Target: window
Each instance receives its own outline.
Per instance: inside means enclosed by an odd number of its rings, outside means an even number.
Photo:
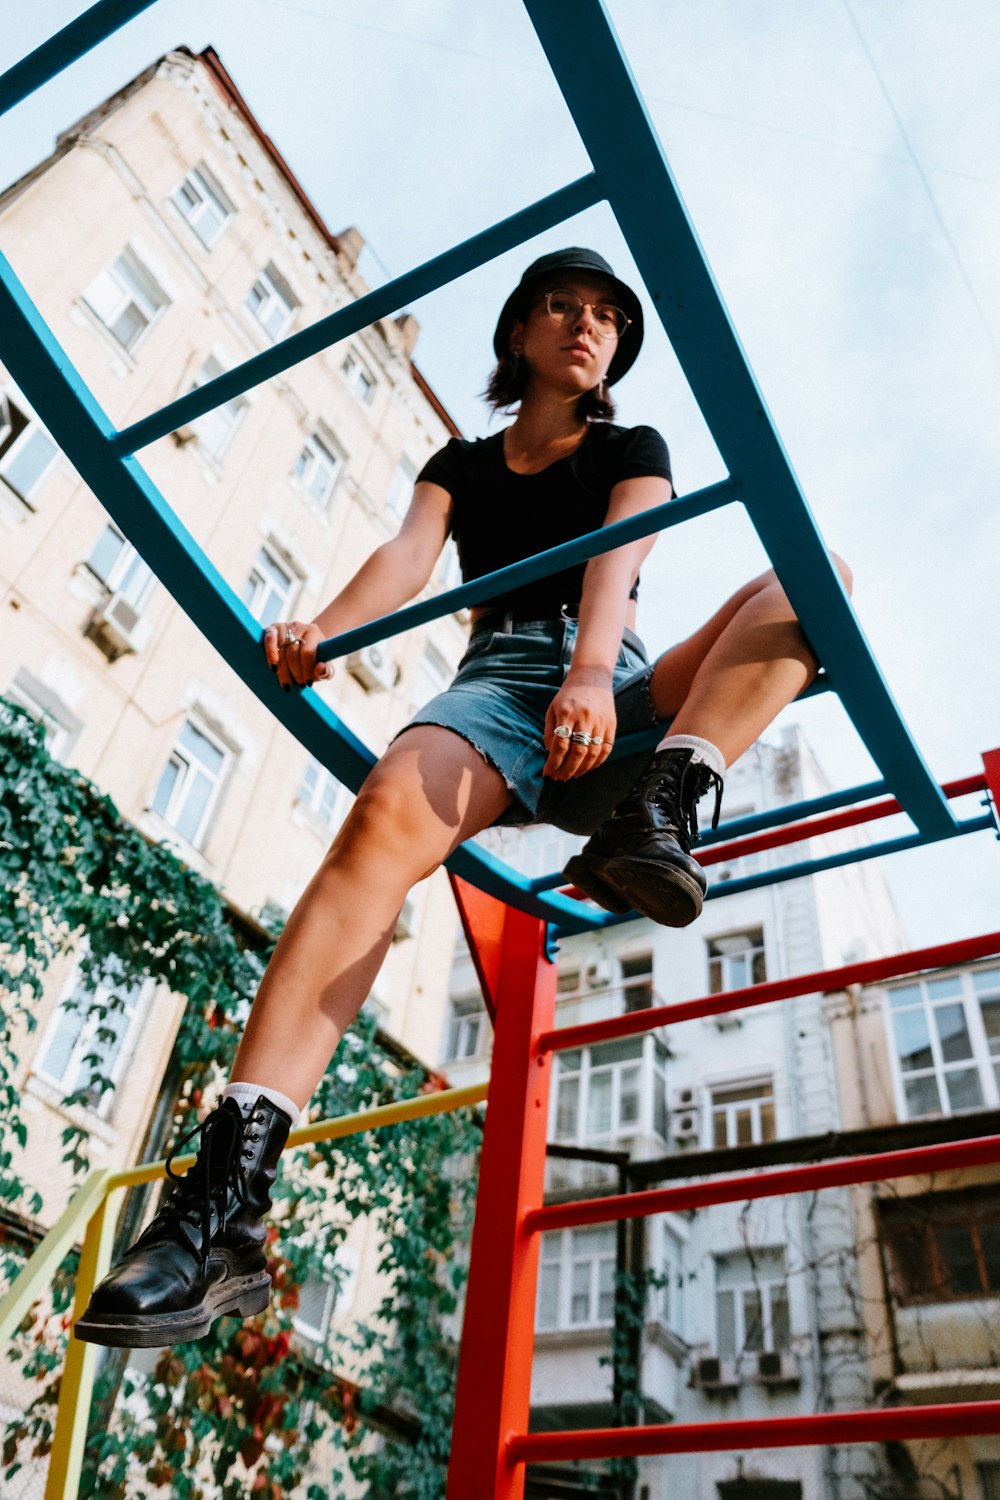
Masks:
[[[194,420],[190,427],[201,449],[216,461],[221,461],[231,442],[236,430],[248,410],[248,400],[243,396],[237,396],[225,402]],[[208,383],[225,372],[225,366],[214,356],[209,356],[196,377],[192,389]]]
[[[335,1254],[326,1256],[323,1268],[308,1274],[300,1289],[298,1308],[293,1318],[293,1326],[298,1333],[315,1344],[325,1345],[329,1338],[331,1324],[335,1310],[343,1314],[351,1305],[357,1274],[357,1263],[353,1252],[341,1246]]]
[[[709,994],[717,994],[766,981],[766,966],[762,929],[755,930],[721,936],[708,940]]]
[[[719,1358],[734,1358],[743,1353],[774,1352],[788,1348],[790,1341],[789,1312],[783,1248],[772,1248],[716,1256],[716,1292],[717,1354]]]
[[[976,1463],[976,1469],[980,1491],[980,1500],[1000,1500],[1000,1460],[989,1460]]]
[[[287,563],[281,560],[273,549],[262,545],[243,589],[242,598],[256,619],[265,627],[277,620],[292,618],[292,602],[301,580],[296,577]]]
[[[621,961],[622,973],[622,988],[625,1013],[651,1008],[654,1002],[652,976],[652,957],[651,952],[639,955],[623,957]]]
[[[711,1090],[712,1144],[716,1149],[764,1143],[774,1140],[776,1135],[774,1107],[773,1082],[769,1079],[757,1083],[721,1086]]]
[[[659,1291],[659,1311],[664,1325],[683,1337],[684,1327],[684,1289],[683,1246],[664,1220],[659,1220],[661,1243],[660,1270],[663,1284]]]
[[[611,1326],[614,1320],[615,1273],[617,1262],[617,1230],[613,1224],[543,1233],[541,1242],[536,1323],[538,1330],[587,1326]]]
[[[461,563],[456,545],[453,540],[449,539],[444,548],[441,560],[441,582],[444,590],[450,590],[459,586],[463,581]]]
[[[481,994],[455,998],[451,1001],[446,1054],[446,1059],[455,1061],[470,1057],[485,1055],[489,1052],[491,1029]]]
[[[29,713],[34,720],[44,726],[46,750],[55,759],[65,761],[76,742],[83,727],[82,720],[69,708],[55,691],[25,668],[20,666],[5,692],[6,698]]]
[[[207,165],[203,162],[189,173],[173,195],[173,201],[205,248],[210,248],[218,238],[235,212],[235,206]]]
[[[84,302],[124,349],[131,352],[137,348],[151,326],[171,300],[151,272],[129,246],[89,284],[83,295]]]
[[[256,279],[247,298],[247,305],[257,321],[273,341],[277,340],[289,327],[300,304],[287,281],[273,264],[269,263]]]
[[[138,614],[144,607],[155,587],[156,580],[152,572],[117,527],[108,522],[87,559],[87,566],[111,592],[124,596]]]
[[[400,522],[404,519],[411,503],[417,472],[416,466],[404,456],[396,466],[390,481],[386,502],[390,515]]]
[[[330,771],[314,758],[310,757],[295,801],[308,812],[312,819],[331,832],[338,828],[345,818],[351,799],[351,793]]]
[[[750,875],[761,868],[764,859],[760,851],[729,860],[723,866],[714,866],[712,871],[715,881],[740,878]],[[752,805],[726,809],[726,823],[735,822],[753,815],[756,810]]]
[[[876,1201],[880,1235],[888,1251],[896,1296],[902,1305],[927,1302],[937,1303],[1000,1295],[1000,1189],[991,1186],[948,1192],[940,1192],[896,1199],[883,1198]]]
[[[36,1055],[35,1071],[50,1082],[59,1086],[64,1097],[83,1091],[83,1103],[102,1116],[109,1116],[115,1087],[102,1089],[89,1081],[96,1073],[116,1082],[127,1059],[128,1046],[143,1000],[152,986],[149,980],[128,984],[123,982],[99,985],[93,993],[86,989],[77,969],[48,1024]]]
[[[348,353],[341,368],[348,385],[359,400],[366,405],[370,405],[374,398],[376,383],[356,355]]]
[[[584,1144],[639,1134],[644,1038],[638,1037],[584,1049],[577,1049],[557,1054],[553,1092],[554,1138],[561,1143]]]
[[[293,473],[297,483],[320,505],[326,509],[333,494],[343,466],[343,459],[330,442],[315,431],[308,438],[296,462]]]
[[[40,486],[58,456],[56,444],[22,401],[12,399],[0,390],[0,477],[19,499],[27,503]]]
[[[199,848],[206,834],[209,819],[217,803],[224,775],[231,757],[226,749],[193,721],[187,720],[163,770],[151,804],[152,810],[171,826],[193,847]]]
[[[1000,1105],[1000,966],[914,980],[887,990],[887,1014],[899,1070],[902,1112],[904,1119]]]
[[[414,709],[421,708],[432,698],[445,689],[451,674],[446,660],[440,651],[432,644],[428,644],[425,648],[420,660],[412,694],[412,702]]]

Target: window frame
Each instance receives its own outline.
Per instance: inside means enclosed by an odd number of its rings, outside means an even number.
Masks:
[[[185,715],[184,723],[174,739],[149,801],[148,808],[165,826],[169,827],[184,844],[199,852],[203,851],[214,823],[223,792],[236,759],[236,754],[220,736],[209,729],[204,720],[197,712],[192,710]],[[182,745],[183,731],[188,726],[205,739],[221,754],[222,760],[217,773],[211,780],[211,790],[191,838],[181,830],[175,811],[177,802],[185,803],[189,792],[184,790],[190,781],[191,762],[190,755]],[[166,805],[161,812],[155,804],[168,769],[175,756],[186,768],[168,791]],[[207,769],[202,762],[202,769],[207,775]]]
[[[748,1145],[760,1145],[778,1139],[774,1075],[759,1074],[752,1077],[716,1080],[706,1086],[708,1094],[707,1121],[707,1149],[732,1149]],[[716,1096],[765,1087],[769,1092],[744,1099],[733,1098],[719,1102]],[[739,1137],[739,1115],[747,1113],[750,1117],[751,1142],[740,1142]],[[724,1117],[726,1137],[724,1144],[720,1145],[716,1142],[716,1119],[720,1116]],[[763,1107],[769,1104],[773,1134],[766,1136],[764,1132]]]
[[[273,262],[269,261],[257,274],[245,301],[245,305],[256,323],[267,336],[272,343],[278,342],[289,330],[301,305],[290,284]],[[265,319],[268,310],[275,305],[284,309],[284,315],[280,320],[280,325],[272,329]],[[260,297],[255,307],[253,299],[255,293],[262,282],[264,295]],[[265,316],[261,316],[261,309],[265,310]]]
[[[241,599],[255,620],[266,628],[277,620],[294,618],[297,601],[302,589],[304,580],[284,551],[272,541],[264,540],[260,544],[241,592]],[[270,614],[265,610],[258,611],[258,605],[269,603],[275,591],[272,581],[260,571],[262,557],[278,572],[288,578],[288,590],[281,598],[277,613]],[[262,588],[254,587],[255,577],[262,584]],[[248,599],[247,590],[254,588],[252,596]]]
[[[86,567],[103,585],[111,595],[123,594],[134,608],[137,615],[141,615],[153,593],[157,583],[156,576],[124,534],[112,521],[108,521],[93,546],[85,562]],[[109,532],[120,541],[121,545],[110,567],[103,574],[93,560],[100,546]],[[141,582],[135,596],[125,591],[133,586],[131,576],[134,568]]]
[[[768,970],[765,932],[762,926],[754,926],[743,929],[729,931],[706,937],[706,956],[708,972],[708,994],[715,995],[766,982]],[[738,939],[751,939],[743,948],[712,953],[713,945],[733,942]],[[737,983],[731,982],[730,971],[736,968],[738,963],[749,969],[750,978]],[[719,967],[718,980],[714,968],[717,963]]]
[[[333,833],[341,826],[347,815],[353,798],[348,788],[314,757],[309,756],[294,801],[294,806],[300,808],[311,823],[326,833]],[[328,796],[331,786],[333,790],[332,798]]]
[[[91,279],[81,295],[81,300],[90,313],[123,353],[133,358],[172,302],[172,298],[157,276],[130,242]],[[87,297],[103,278],[117,282],[123,292],[110,318]],[[127,343],[116,330],[115,325],[121,320],[130,305],[136,308],[144,320],[144,325]],[[125,265],[132,280],[132,284],[125,280],[118,269],[120,262]],[[136,291],[147,298],[148,306],[144,308],[135,298]],[[149,287],[142,286],[145,279],[154,290],[154,296],[149,296]]]
[[[52,470],[60,455],[60,449],[17,387],[11,382],[0,386],[0,479],[13,496],[29,509],[34,510],[33,498]],[[9,473],[29,445],[40,436],[50,445],[51,452],[26,489],[20,488],[10,480]],[[21,428],[15,434],[11,411],[24,420]],[[3,431],[9,429],[9,436]]]
[[[237,207],[210,166],[203,160],[189,170],[171,195],[171,202],[205,251],[211,250],[237,212]],[[210,218],[210,214],[202,213],[197,205],[190,213],[183,207],[182,196],[186,186],[191,186],[201,201],[202,206],[207,203],[222,214],[213,233],[207,239],[198,226],[203,218]],[[201,183],[194,182],[195,177]]]
[[[1000,1301],[1000,1278],[996,1287],[989,1287],[987,1272],[987,1254],[983,1246],[981,1224],[995,1224],[1000,1237],[1000,1188],[993,1183],[967,1188],[876,1199],[876,1219],[879,1241],[886,1259],[894,1298],[901,1307],[939,1305],[988,1300]],[[980,1276],[980,1289],[975,1291],[953,1291],[950,1282],[946,1257],[938,1238],[938,1232],[949,1227],[968,1229],[974,1247],[977,1270]],[[898,1244],[911,1248],[919,1236],[925,1263],[930,1272],[930,1289],[913,1290],[907,1263],[899,1249]]]
[[[464,995],[450,997],[443,1062],[462,1062],[489,1055],[491,1032],[488,1014],[480,991]],[[466,1035],[474,1044],[473,1050],[458,1050],[459,1042]]]
[[[240,394],[213,408],[192,420],[187,430],[182,429],[182,436],[195,437],[199,452],[212,466],[220,466],[249,410],[250,402],[246,394]],[[218,355],[210,353],[199,368],[190,388],[193,391],[226,373],[228,367]],[[220,421],[224,424],[220,429],[220,438],[214,445],[208,440],[212,424]]]
[[[790,1348],[793,1340],[788,1270],[782,1246],[762,1246],[750,1251],[738,1250],[714,1254],[714,1350],[717,1358],[741,1361],[747,1357],[755,1359],[759,1353],[779,1353]],[[761,1318],[761,1344],[759,1349],[749,1348],[745,1296],[760,1294]],[[732,1295],[734,1346],[732,1350],[723,1347],[720,1301],[725,1295]],[[787,1317],[788,1341],[780,1344],[775,1343],[774,1291],[782,1290]],[[724,1261],[734,1263],[739,1260],[747,1262],[747,1277],[724,1286],[720,1285],[720,1269]],[[772,1254],[781,1258],[781,1276],[755,1271],[753,1262],[766,1254]]]
[[[665,1071],[658,1050],[662,1045],[650,1034],[637,1039],[641,1045],[635,1055],[594,1062],[593,1055],[627,1045],[631,1039],[556,1052],[550,1094],[549,1139],[558,1144],[586,1147],[601,1143],[630,1140],[645,1135],[657,1135],[665,1141],[667,1124]],[[610,1074],[609,1128],[605,1131],[593,1131],[589,1128],[592,1114],[594,1080]],[[625,1073],[636,1069],[636,1092],[637,1108],[634,1120],[622,1120]],[[572,1108],[576,1124],[572,1132],[559,1127],[562,1108]],[[572,1091],[575,1084],[575,1101],[565,1107],[562,1100],[564,1087]],[[567,1058],[580,1058],[579,1066],[568,1068]],[[659,1090],[662,1106],[658,1112],[656,1096]],[[660,1131],[657,1122],[661,1116],[664,1128]]]
[[[92,993],[82,987],[80,953],[49,1017],[33,1058],[32,1071],[43,1083],[61,1091],[64,1099],[82,1086],[79,1076],[82,1066],[93,1072],[84,1059],[99,1046],[108,1046],[104,1040],[98,1043],[97,1032],[107,1026],[109,1017],[96,1015],[97,1009],[108,1005],[113,992],[110,984],[100,983]],[[106,1057],[102,1057],[102,1071],[111,1079],[112,1087],[73,1105],[106,1122],[111,1122],[118,1084],[133,1054],[156,981],[145,975],[134,988],[125,990],[125,1004],[116,1012],[126,1023],[115,1041],[108,1069]],[[70,1045],[61,1075],[47,1071],[45,1063],[62,1029],[82,1014],[81,1024]],[[69,1008],[66,1002],[78,995],[87,999],[90,1008],[82,1013],[79,1007]],[[72,1086],[66,1084],[66,1078],[72,1078]]]
[[[366,363],[353,350],[349,350],[340,367],[343,378],[357,400],[365,407],[371,407],[374,401],[378,383],[376,378],[372,375]]]
[[[535,1313],[535,1328],[537,1333],[563,1333],[572,1331],[609,1329],[614,1327],[614,1279],[618,1263],[616,1225],[582,1226],[542,1232],[541,1239]],[[554,1268],[556,1272],[556,1314],[554,1323],[542,1323],[541,1317],[545,1275]],[[578,1267],[587,1267],[587,1318],[573,1318],[573,1307],[578,1295],[575,1272]],[[604,1237],[605,1248],[597,1248],[584,1254],[575,1244],[575,1239],[581,1239]],[[610,1294],[611,1308],[606,1316],[601,1316],[601,1301]],[[602,1267],[611,1268],[611,1287],[607,1287],[602,1278]],[[609,1235],[611,1248],[606,1248]]]
[[[346,465],[346,455],[323,424],[317,424],[308,434],[293,467],[291,477],[294,484],[307,498],[327,514],[343,477]],[[325,488],[320,494],[313,488],[309,478],[309,470],[326,468],[325,459],[329,459],[332,465]],[[322,450],[318,455],[316,449]]]
[[[992,960],[980,966],[934,972],[909,978],[899,984],[887,983],[882,994],[883,1018],[898,1119],[911,1120],[947,1117],[971,1110],[1000,1107],[1000,1035],[994,1048],[983,1007],[1000,999],[1000,967]],[[894,1017],[920,1010],[932,1051],[930,1066],[904,1069]],[[943,1054],[943,1042],[934,1013],[960,1003],[971,1050],[967,1057],[946,1059]],[[982,1100],[953,1109],[947,1082],[947,1076],[974,1070]],[[938,1109],[911,1112],[906,1083],[915,1084],[932,1077],[938,1093]],[[958,980],[960,993],[933,998],[929,989],[935,982]],[[893,1006],[892,997],[913,988],[920,991],[920,1003]],[[976,978],[997,974],[996,987],[978,988]]]

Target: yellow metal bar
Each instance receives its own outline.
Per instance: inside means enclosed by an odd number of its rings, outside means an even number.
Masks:
[[[98,1347],[70,1336],[60,1388],[57,1415],[45,1489],[45,1500],[77,1500],[93,1389]],[[73,1307],[73,1321],[85,1311],[94,1287],[110,1268],[117,1212],[124,1189],[118,1187],[110,1190],[90,1219],[83,1244]]]
[[[109,1169],[101,1168],[91,1173],[69,1203],[60,1217],[37,1246],[0,1302],[0,1350],[6,1346],[34,1301],[41,1297],[52,1281],[55,1271],[73,1245],[81,1240],[85,1224],[100,1207],[111,1186]]]

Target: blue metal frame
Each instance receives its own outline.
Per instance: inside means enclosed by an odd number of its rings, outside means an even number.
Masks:
[[[883,776],[878,782],[723,826],[709,841],[765,828],[874,796],[892,794],[915,824],[915,834],[713,887],[710,896],[727,894],[994,826],[991,815],[957,821],[919,753],[879,670],[765,406],[602,1],[576,0],[571,29],[565,26],[565,0],[523,0],[595,170],[118,432],[57,343],[9,264],[0,256],[0,354],[51,434],[131,542],[224,659],[306,748],[355,791],[376,758],[316,694],[283,695],[260,650],[260,627],[168,505],[134,455],[136,450],[598,202],[609,203],[730,474],[725,480],[659,509],[591,534],[324,642],[318,654],[326,661],[575,563],[730,503],[743,504],[825,670],[804,696],[833,688]],[[630,920],[596,912],[555,892],[559,874],[530,880],[478,848],[466,844],[448,862],[455,874],[570,933]],[[0,114],[153,3],[149,0],[102,0],[0,78]],[[616,747],[623,754],[653,731]]]

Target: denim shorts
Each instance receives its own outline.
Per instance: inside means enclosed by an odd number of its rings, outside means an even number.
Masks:
[[[421,708],[406,728],[427,724],[448,728],[466,739],[503,777],[515,799],[493,826],[549,823],[572,833],[590,835],[611,813],[650,762],[657,736],[648,733],[657,724],[649,688],[652,671],[644,646],[632,631],[625,630],[613,677],[617,720],[616,739],[646,730],[647,746],[610,759],[598,768],[564,783],[542,777],[547,754],[543,741],[546,713],[568,670],[577,633],[576,619],[551,619],[537,621],[505,621],[502,629],[477,629],[449,687]]]

